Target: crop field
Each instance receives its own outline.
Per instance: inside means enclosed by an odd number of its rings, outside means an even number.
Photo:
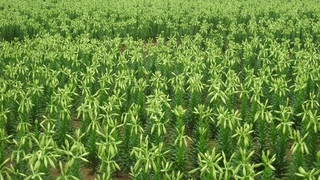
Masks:
[[[268,1],[258,0],[104,0],[0,0],[0,180],[77,180],[106,179],[125,180],[172,180],[199,179],[204,180],[297,179],[320,180],[320,0],[272,0]]]

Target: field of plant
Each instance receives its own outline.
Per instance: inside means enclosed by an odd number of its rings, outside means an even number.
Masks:
[[[231,0],[227,1],[211,0],[1,0],[0,8],[0,180],[37,179],[119,179],[153,180],[200,179],[206,180],[221,179],[225,180],[234,179],[320,179],[320,59],[319,55],[320,37],[320,0],[269,0]]]

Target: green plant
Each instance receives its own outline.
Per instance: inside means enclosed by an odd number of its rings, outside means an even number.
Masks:
[[[183,172],[186,169],[184,165],[187,164],[186,153],[187,155],[186,147],[187,149],[188,145],[187,140],[191,141],[191,139],[189,136],[185,135],[185,127],[183,119],[184,115],[186,112],[186,110],[182,108],[183,107],[179,105],[174,108],[173,112],[176,116],[177,117],[175,127],[176,134],[176,138],[174,140],[175,161],[174,160],[175,167],[176,165],[178,169]]]
[[[232,140],[231,142],[230,140],[231,138],[234,133],[235,127],[239,126],[240,117],[239,116],[238,111],[235,111],[233,110],[230,112],[222,106],[220,106],[217,110],[217,115],[216,113],[217,119],[217,125],[219,128],[219,136],[218,134],[219,142],[219,146],[224,153],[225,153],[227,158],[230,158],[233,151],[233,149],[235,145]]]
[[[75,132],[74,137],[73,137],[68,134],[67,133],[67,138],[65,141],[65,143],[60,151],[61,151],[62,156],[65,156],[66,160],[64,172],[66,174],[68,174],[77,178],[81,178],[82,174],[81,173],[81,167],[84,161],[85,162],[90,162],[84,157],[88,156],[89,152],[87,152],[84,146],[81,141],[82,139],[85,135],[85,133],[81,134],[79,129],[78,128]]]
[[[304,158],[305,154],[309,154],[309,151],[307,146],[305,142],[304,142],[308,135],[308,133],[306,133],[302,138],[300,132],[301,131],[295,130],[291,135],[291,137],[290,138],[294,140],[293,145],[292,143],[291,149],[290,149],[293,154],[294,162],[293,171],[296,172],[301,167],[305,167],[305,163]]]
[[[198,155],[198,161],[199,167],[194,169],[188,173],[195,173],[196,171],[200,171],[200,177],[203,179],[217,179],[218,176],[219,178],[219,174],[222,173],[222,169],[219,165],[219,162],[222,158],[220,153],[216,154],[215,148],[213,148],[211,152],[207,151],[208,152],[202,153],[200,152]]]
[[[116,161],[115,162],[115,157],[118,153],[118,147],[120,143],[122,143],[123,142],[117,140],[114,135],[118,127],[112,127],[112,128],[107,125],[104,128],[103,133],[98,131],[97,133],[103,138],[102,142],[97,143],[98,147],[98,156],[102,161],[100,166],[99,171],[102,175],[103,180],[104,179],[111,179],[112,175],[116,170],[120,170],[120,168]]]
[[[159,179],[161,178],[160,174],[161,170],[160,168],[161,162],[165,161],[165,157],[163,156],[169,151],[162,152],[163,144],[163,143],[158,144],[160,145],[154,145],[150,147],[148,139],[148,136],[143,139],[142,135],[140,138],[140,146],[138,147],[134,147],[130,154],[131,156],[134,155],[137,160],[135,164],[135,165],[130,167],[130,176],[134,179],[147,179],[151,177],[156,178],[154,179]],[[148,174],[153,171],[153,174]]]
[[[262,175],[262,179],[265,179],[266,180],[274,177],[274,171],[276,170],[274,166],[272,164],[276,159],[276,154],[274,154],[271,158],[270,155],[270,151],[268,150],[265,154],[265,151],[262,151],[262,164],[264,167],[264,169]]]
[[[222,1],[144,0],[120,1],[88,0],[73,1],[11,0],[0,2],[0,179],[87,179],[87,169],[97,179],[121,178],[129,173],[132,179],[312,179],[317,178],[320,161],[318,156],[320,85],[320,75],[318,49],[320,42],[319,19],[320,8],[311,0],[292,0],[285,3],[275,0],[267,1]]]
[[[253,156],[254,152],[255,151],[250,151],[252,152],[248,153],[247,150],[240,147],[238,155],[238,157],[236,157],[237,164],[238,164],[234,171],[236,180],[237,179],[254,179],[254,178],[262,173],[260,170],[260,172],[256,172],[255,169],[256,168],[262,165],[261,164],[250,163],[250,158]]]
[[[315,180],[317,177],[317,176],[320,172],[320,170],[312,169],[311,171],[307,171],[301,167],[298,168],[299,172],[294,174],[297,176],[305,179],[311,180]]]

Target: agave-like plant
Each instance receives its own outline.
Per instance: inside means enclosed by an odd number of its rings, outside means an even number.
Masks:
[[[0,17],[4,17],[0,25],[0,179],[84,179],[80,172],[81,167],[95,164],[94,173],[97,179],[112,179],[120,170],[126,173],[131,170],[132,178],[141,179],[228,179],[317,178],[320,161],[317,156],[319,133],[319,57],[317,51],[319,40],[318,8],[309,0],[301,1],[295,0],[282,4],[277,1],[264,2],[240,1],[233,0],[226,2],[202,2],[190,1],[186,3],[181,0],[165,1],[160,0],[146,1],[137,0],[129,1],[64,1],[59,3],[55,0],[35,3],[28,1],[13,0],[0,2]],[[208,160],[212,147],[222,159],[215,163],[221,167],[214,176]],[[59,177],[51,177],[50,158],[60,172]],[[185,173],[191,169],[197,169],[194,174]],[[49,157],[51,153],[60,157]],[[146,149],[146,139],[150,143]],[[44,157],[36,157],[35,152]],[[292,171],[283,171],[282,167]]]
[[[317,135],[319,130],[319,123],[320,117],[317,112],[317,108],[315,108],[319,105],[313,100],[314,96],[311,95],[311,99],[305,102],[302,106],[303,112],[296,115],[300,117],[302,116],[302,130],[308,133],[308,136],[305,141],[308,146],[309,151],[310,153],[307,157],[308,161],[306,161],[309,167],[313,167],[315,163],[310,163],[316,161],[316,154],[318,150],[317,143],[316,144],[318,137]]]
[[[34,137],[33,138],[34,142],[38,145],[39,150],[32,153],[26,154],[22,160],[27,160],[30,165],[30,169],[32,176],[28,176],[25,178],[35,178],[35,176],[41,178],[43,177],[39,175],[44,175],[48,173],[48,169],[50,164],[50,167],[55,168],[55,163],[60,155],[59,154],[56,150],[56,144],[52,138],[45,135],[46,134],[41,134],[39,138],[39,140]]]
[[[103,179],[111,179],[112,175],[116,170],[120,170],[120,168],[116,161],[115,162],[115,157],[118,153],[118,147],[122,142],[115,139],[114,134],[116,130],[116,129],[120,126],[111,128],[107,125],[104,127],[104,131],[102,134],[99,130],[98,133],[101,137],[102,135],[103,141],[97,143],[98,147],[98,156],[101,161],[102,161],[100,166],[99,171],[102,175]]]
[[[230,177],[234,177],[235,173],[236,174],[234,165],[233,164],[234,158],[236,154],[235,153],[235,152],[231,155],[229,159],[227,159],[226,155],[223,150],[222,152],[223,164],[223,166],[221,168],[223,172],[221,173],[220,174],[219,179],[223,179],[226,180],[232,178]]]
[[[178,167],[177,168],[183,172],[183,171],[185,168],[185,166],[184,166],[187,162],[186,155],[187,153],[186,148],[188,145],[187,140],[192,141],[190,137],[185,134],[185,127],[183,118],[185,113],[186,113],[186,110],[182,108],[183,107],[179,105],[174,108],[173,112],[176,116],[177,119],[176,120],[175,128],[176,132],[176,137],[174,141],[175,151],[175,160],[174,164]]]
[[[166,160],[165,159],[164,155],[168,153],[168,151],[163,152],[162,150],[163,146],[163,142],[158,145],[154,145],[150,147],[148,137],[147,135],[144,139],[142,138],[144,137],[140,136],[140,146],[138,147],[134,147],[130,154],[132,156],[134,155],[137,160],[135,164],[135,165],[130,167],[130,174],[132,178],[137,179],[147,179],[153,176],[149,173],[154,171],[153,175],[155,179],[157,179],[161,178],[160,174],[161,170],[160,168],[161,166],[161,162]]]
[[[219,136],[218,134],[219,142],[219,146],[221,150],[225,152],[227,158],[228,158],[232,155],[233,149],[235,145],[233,141],[232,140],[230,141],[231,138],[234,133],[236,126],[237,128],[240,124],[240,116],[238,111],[231,110],[231,112],[230,112],[222,106],[220,106],[217,110],[216,116],[217,120],[217,126],[219,129]]]
[[[200,177],[204,179],[208,179],[206,178],[213,179],[217,179],[222,171],[223,171],[221,167],[219,166],[219,162],[222,158],[220,153],[216,154],[216,150],[214,147],[211,152],[209,151],[202,153],[200,152],[198,155],[198,161],[199,167],[194,169],[188,173],[194,173],[198,171],[200,171]]]
[[[234,108],[235,100],[237,97],[235,96],[238,91],[239,86],[240,82],[240,80],[238,76],[234,70],[230,70],[230,68],[226,74],[225,73],[226,79],[226,81],[224,85],[226,88],[225,92],[228,100],[227,102],[227,106],[229,109],[233,109]]]
[[[65,170],[68,174],[73,176],[77,178],[81,178],[82,174],[81,173],[81,167],[84,161],[85,162],[89,162],[86,158],[87,155],[88,157],[89,152],[87,152],[84,145],[81,141],[85,135],[85,133],[81,134],[79,129],[78,128],[75,132],[74,137],[70,136],[72,135],[67,134],[67,138],[65,141],[65,143],[60,151],[61,151],[61,156],[66,158],[66,165],[65,163],[66,168]]]
[[[232,137],[233,138],[237,137],[238,139],[237,144],[239,147],[243,147],[250,148],[252,144],[251,143],[252,139],[250,134],[253,132],[252,127],[253,127],[252,124],[247,124],[246,122],[243,126],[239,127],[236,128],[235,133]]]
[[[252,152],[248,153],[247,150],[240,147],[238,157],[236,157],[237,165],[237,166],[234,171],[235,173],[235,178],[238,179],[254,179],[254,178],[262,173],[260,170],[260,172],[256,172],[255,169],[256,168],[262,165],[261,164],[250,163],[250,158],[253,156],[254,152],[255,151],[250,151]]]
[[[170,83],[173,88],[174,96],[174,102],[177,106],[182,105],[183,100],[183,96],[185,92],[184,86],[185,82],[185,76],[182,74],[177,74],[179,75],[174,74],[174,77],[169,80]]]
[[[304,158],[306,154],[309,154],[309,150],[307,144],[306,145],[305,140],[308,136],[308,133],[307,133],[302,136],[299,130],[294,130],[290,137],[290,138],[294,140],[292,145],[290,149],[293,154],[293,160],[294,162],[293,171],[296,172],[298,171],[299,167],[303,167],[305,166],[305,162]]]
[[[304,168],[300,167],[298,168],[299,172],[296,172],[295,175],[301,178],[302,178],[310,180],[316,180],[318,176],[319,179],[318,173],[319,175],[320,171],[320,170],[313,169],[310,171],[306,171]]]
[[[212,120],[213,123],[213,117],[212,119],[213,114],[212,110],[210,108],[206,108],[203,104],[199,104],[194,110],[194,114],[198,115],[199,118],[198,119],[196,123],[196,127],[197,127],[195,135],[196,141],[195,140],[196,144],[197,151],[198,153],[201,152],[203,153],[207,151],[209,147],[208,148],[209,134],[209,124]]]
[[[172,164],[172,162],[168,162],[164,163],[162,160],[162,167],[161,172],[164,173],[164,179],[168,180],[175,179],[179,180],[183,179],[184,175],[183,177],[184,174],[179,171],[175,172],[173,169],[171,173],[168,172],[171,171],[172,167],[173,162]]]
[[[264,169],[262,175],[262,179],[266,180],[274,177],[274,175],[275,167],[272,165],[273,163],[276,159],[276,154],[274,154],[271,158],[270,155],[270,151],[268,150],[267,152],[263,151],[262,154],[262,164],[264,167]]]

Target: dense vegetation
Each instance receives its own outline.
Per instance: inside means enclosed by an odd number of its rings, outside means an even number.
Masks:
[[[320,34],[320,1],[292,1],[233,0],[229,1],[161,0],[45,0],[2,0],[0,7],[0,179],[88,179],[88,173],[98,179],[128,178],[133,179],[245,179],[319,179],[320,159],[319,143],[320,119],[320,61],[319,56]]]

